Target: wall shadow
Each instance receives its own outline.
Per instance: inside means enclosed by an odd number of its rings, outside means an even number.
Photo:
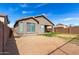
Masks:
[[[5,55],[19,55],[19,52],[17,47],[16,42],[12,29],[9,28],[9,38],[6,43],[5,50],[5,51],[7,54]]]

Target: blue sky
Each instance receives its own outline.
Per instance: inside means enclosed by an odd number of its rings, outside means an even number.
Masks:
[[[70,24],[75,25],[79,25],[79,4],[77,3],[70,3],[72,4],[68,3],[49,3],[51,4],[47,3],[3,3],[1,4],[0,2],[0,14],[4,14],[8,15],[9,20],[10,22],[9,26],[12,27],[13,27],[13,26],[16,21],[17,20],[24,17],[35,16],[43,14],[50,20],[55,24],[62,23],[68,25]]]

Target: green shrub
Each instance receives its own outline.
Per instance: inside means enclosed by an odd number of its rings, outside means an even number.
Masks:
[[[42,35],[46,36],[51,37],[53,36],[56,36],[57,33],[53,32],[46,32],[46,33]]]

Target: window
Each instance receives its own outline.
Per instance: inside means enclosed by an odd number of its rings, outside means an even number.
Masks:
[[[40,29],[42,33],[43,32],[44,34],[45,30],[45,26],[43,25],[42,24]]]
[[[33,23],[27,23],[27,32],[35,32],[35,24]]]
[[[19,33],[23,33],[24,31],[24,24],[25,23],[21,22],[19,24]]]

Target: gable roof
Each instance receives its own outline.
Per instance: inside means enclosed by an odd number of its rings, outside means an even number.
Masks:
[[[49,22],[53,25],[55,24],[51,22],[46,16],[42,15],[38,16],[37,16],[34,18],[43,17]]]
[[[8,24],[11,22],[8,20],[8,15],[0,14],[0,17],[4,17],[7,21],[7,25]]]
[[[16,26],[19,21],[21,21],[31,19],[35,20],[39,25],[39,21],[35,18],[42,17],[43,17],[49,22],[53,25],[54,25],[51,21],[47,19],[44,15],[40,15],[40,16],[31,17],[25,18],[20,19],[16,21],[15,25],[14,23],[14,28]]]
[[[27,17],[29,18],[24,18],[17,20],[15,24],[14,25],[15,28],[16,24],[18,24],[19,20],[20,21],[31,19],[35,20],[39,25],[39,22],[33,17]]]

